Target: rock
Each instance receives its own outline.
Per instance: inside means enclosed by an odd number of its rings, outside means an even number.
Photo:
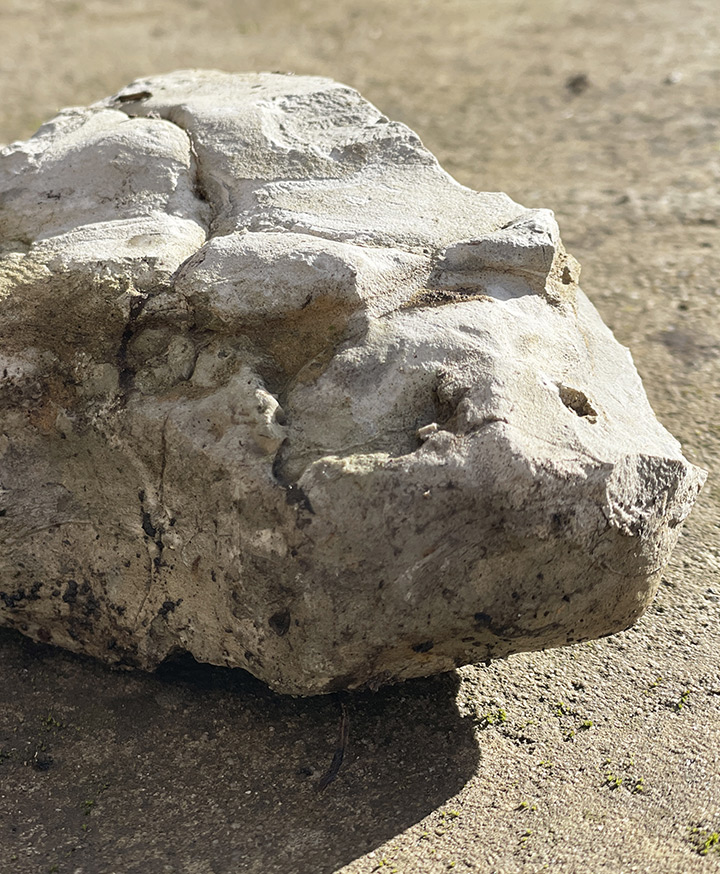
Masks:
[[[119,664],[151,669],[173,652],[187,649],[199,660],[245,668],[281,692],[309,695],[449,671],[454,666],[597,637],[628,627],[646,608],[705,475],[683,458],[679,445],[655,419],[630,358],[578,287],[578,264],[565,252],[551,211],[524,209],[503,194],[475,193],[448,177],[410,129],[388,120],[354,91],[324,78],[187,72],[141,80],[98,105],[63,111],[28,140],[0,152],[0,621],[32,637]]]

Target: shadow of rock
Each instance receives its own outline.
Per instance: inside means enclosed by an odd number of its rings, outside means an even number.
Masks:
[[[459,681],[455,673],[345,698],[351,734],[348,750],[337,779],[322,793],[317,784],[329,766],[338,740],[339,704],[334,697],[299,699],[277,696],[245,672],[201,665],[185,657],[164,665],[155,675],[113,672],[88,659],[34,643],[10,631],[0,629],[0,787],[0,871],[93,872],[219,874],[234,872],[332,872],[401,832],[458,792],[476,770],[479,755],[470,723],[462,720],[454,703]]]

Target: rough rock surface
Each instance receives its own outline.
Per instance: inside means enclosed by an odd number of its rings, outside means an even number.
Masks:
[[[352,90],[324,78],[184,72],[137,82],[101,104],[63,111],[29,140],[0,151],[0,620],[32,636],[117,663],[151,668],[178,648],[212,663],[242,666],[281,691],[304,695],[430,674],[461,664],[603,635],[627,627],[650,602],[679,530],[704,479],[653,415],[627,350],[618,345],[578,286],[578,265],[563,249],[551,211],[525,209],[501,194],[477,194],[451,180],[408,128],[388,120]]]

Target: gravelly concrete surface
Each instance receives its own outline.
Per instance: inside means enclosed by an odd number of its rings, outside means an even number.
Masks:
[[[334,754],[340,702],[331,698],[296,700],[275,696],[247,675],[181,661],[152,675],[113,673],[95,663],[0,632],[0,872],[76,874],[230,874],[236,872],[540,872],[708,872],[720,869],[720,851],[711,844],[720,827],[720,463],[720,21],[715,0],[668,0],[654,4],[581,0],[364,0],[243,0],[162,0],[152,4],[103,0],[0,0],[0,142],[27,136],[61,105],[88,103],[143,75],[188,66],[327,74],[353,85],[390,115],[411,125],[457,179],[475,188],[506,191],[524,205],[555,208],[567,247],[583,264],[583,287],[633,355],[659,418],[683,441],[688,458],[710,470],[710,479],[685,529],[654,606],[636,628],[607,640],[504,661],[346,699],[351,742],[338,778],[321,794],[315,786]]]

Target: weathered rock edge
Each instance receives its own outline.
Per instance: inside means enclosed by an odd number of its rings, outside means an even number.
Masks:
[[[427,675],[458,665],[597,637],[628,627],[646,607],[706,474],[690,464],[653,415],[631,360],[577,286],[579,267],[563,249],[551,211],[525,209],[501,194],[477,194],[451,180],[408,128],[388,120],[352,90],[323,78],[188,71],[142,80],[92,107],[64,110],[29,140],[0,150],[0,621],[30,636],[117,664],[150,669],[174,651],[187,650],[200,660],[246,668],[282,693],[313,694]]]

